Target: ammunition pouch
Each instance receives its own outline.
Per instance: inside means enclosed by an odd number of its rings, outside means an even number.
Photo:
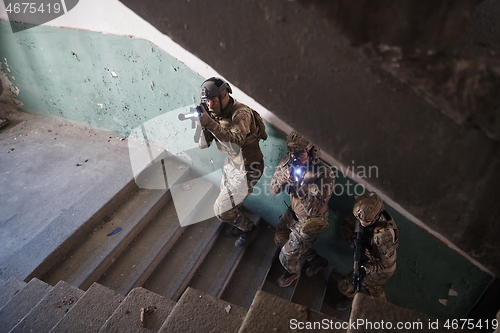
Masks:
[[[318,234],[324,232],[328,229],[329,225],[329,224],[328,220],[324,217],[312,217],[301,221],[301,227],[304,233],[309,234]]]

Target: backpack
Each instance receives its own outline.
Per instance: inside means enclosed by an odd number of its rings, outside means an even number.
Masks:
[[[265,140],[269,137],[268,136],[266,132],[266,128],[262,118],[258,112],[252,109],[251,109],[254,116],[255,123],[259,130],[260,139]]]

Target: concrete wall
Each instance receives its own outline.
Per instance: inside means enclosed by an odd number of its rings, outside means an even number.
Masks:
[[[441,317],[460,317],[472,307],[490,281],[491,276],[427,232],[422,221],[430,224],[435,219],[418,219],[410,213],[430,207],[427,214],[439,214],[432,207],[439,206],[454,212],[448,194],[441,198],[444,188],[456,186],[454,177],[443,177],[442,163],[453,140],[466,143],[471,138],[482,139],[481,135],[449,125],[446,117],[435,112],[406,88],[388,77],[369,72],[370,65],[338,35],[316,29],[322,26],[311,17],[303,17],[297,4],[284,2],[270,6],[254,2],[231,14],[248,25],[249,29],[237,29],[237,35],[214,32],[215,44],[205,45],[209,40],[199,29],[213,29],[211,25],[195,16],[207,13],[206,3],[194,8],[180,6],[169,9],[168,20],[151,19],[151,23],[186,21],[185,32],[174,29],[172,35],[190,46],[196,41],[206,46],[195,52],[220,69],[221,74],[230,75],[236,98],[258,110],[266,119],[270,138],[262,144],[267,167],[265,175],[246,204],[274,225],[285,207],[286,196],[268,197],[267,187],[274,168],[284,151],[284,133],[293,127],[304,132],[324,149],[326,161],[339,170],[335,197],[331,201],[331,228],[320,237],[317,248],[343,274],[350,270],[352,252],[339,236],[338,224],[350,212],[357,182],[381,189],[385,199],[393,199],[389,208],[401,229],[398,271],[387,285],[388,298],[393,303]],[[187,123],[177,122],[177,115],[197,102],[198,88],[204,77],[220,74],[163,35],[118,2],[110,1],[83,1],[67,14],[47,24],[12,34],[9,22],[0,21],[1,46],[0,57],[2,68],[24,110],[61,118],[97,129],[125,136],[144,126],[148,137],[172,151],[188,154],[195,168],[209,172],[219,169],[223,158],[214,147],[202,152],[192,146],[178,147],[191,140],[192,131]],[[298,22],[312,26],[291,42],[286,35]],[[240,85],[266,103],[267,109],[239,90]],[[428,141],[440,133],[443,141],[436,147]],[[138,11],[151,10],[150,15],[156,14],[154,6],[144,7],[139,4]],[[256,26],[249,21],[262,16],[265,22]],[[427,193],[430,180],[437,182],[433,188],[437,193]],[[448,299],[449,289],[457,290],[459,296]],[[258,53],[245,52],[247,43]],[[177,9],[184,18],[170,16]],[[223,12],[216,22],[225,24]],[[469,149],[482,160],[482,152],[473,150]],[[470,174],[456,165],[458,173]],[[408,196],[412,199],[412,205],[406,205]],[[274,115],[279,112],[284,122]],[[445,163],[451,166],[456,159]],[[332,47],[327,53],[324,47]]]

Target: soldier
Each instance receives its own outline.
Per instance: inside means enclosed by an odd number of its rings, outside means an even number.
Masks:
[[[328,203],[333,191],[335,180],[331,168],[320,160],[321,150],[296,131],[292,131],[287,138],[287,153],[280,162],[273,176],[270,186],[270,191],[274,196],[285,190],[289,193],[291,206],[280,218],[275,234],[275,242],[281,249],[279,256],[281,263],[286,270],[277,282],[280,287],[287,287],[300,276],[300,256],[304,257],[309,263],[306,273],[307,276],[312,277],[322,269],[328,266],[328,260],[319,256],[312,247],[319,234],[327,230],[329,226],[328,219],[329,210]]]
[[[263,155],[260,149],[259,141],[267,138],[265,127],[259,114],[247,106],[238,102],[230,96],[231,88],[222,78],[212,77],[203,82],[201,86],[201,100],[208,107],[209,113],[203,112],[199,119],[203,131],[199,143],[200,149],[208,146],[215,140],[218,150],[227,155],[224,165],[220,193],[214,205],[214,212],[219,219],[234,226],[230,231],[228,235],[239,236],[234,245],[240,247],[246,246],[256,235],[256,227],[248,217],[244,215],[240,208],[246,197],[252,193],[253,188],[261,177],[264,168]]]
[[[355,224],[360,222],[362,235],[361,238],[362,247],[364,247],[364,256],[361,260],[360,272],[362,277],[361,286],[366,289],[368,295],[382,299],[386,298],[383,286],[386,282],[393,274],[396,268],[396,249],[398,246],[398,229],[393,219],[384,208],[382,199],[374,192],[366,192],[357,198],[353,207],[353,215],[350,215],[341,225],[342,236],[348,241],[352,241],[355,236],[354,232]],[[356,293],[352,280],[353,275],[352,273],[339,280],[338,287],[343,296],[338,299],[336,303],[337,310],[345,310],[349,308]]]

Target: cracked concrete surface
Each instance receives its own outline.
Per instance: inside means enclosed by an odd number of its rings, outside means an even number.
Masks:
[[[65,209],[74,203],[97,182],[111,172],[115,166],[121,163],[129,163],[127,140],[123,138],[63,122],[58,120],[34,115],[19,111],[12,106],[0,103],[0,118],[8,118],[9,124],[0,129],[0,182],[1,186],[0,197],[0,244],[0,262],[27,243]]]

